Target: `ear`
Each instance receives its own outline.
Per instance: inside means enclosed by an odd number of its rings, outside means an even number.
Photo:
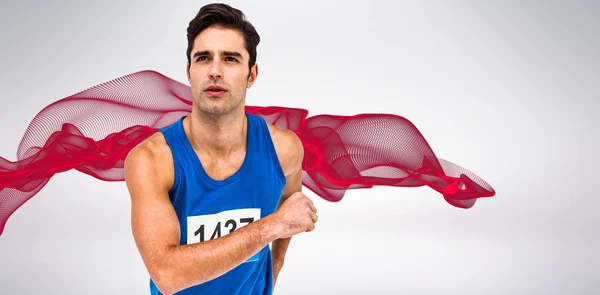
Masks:
[[[250,88],[254,83],[255,82],[258,75],[258,64],[256,63],[251,67],[250,71],[247,84],[247,88]]]
[[[186,69],[186,75],[187,77],[189,83],[190,81],[190,64],[191,63],[187,62]]]

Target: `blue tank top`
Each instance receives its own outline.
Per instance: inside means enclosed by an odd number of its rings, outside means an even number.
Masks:
[[[221,237],[270,214],[276,211],[286,180],[276,154],[272,139],[265,121],[262,117],[246,113],[247,123],[247,151],[242,165],[234,174],[223,180],[215,180],[208,175],[184,133],[182,122],[185,116],[174,123],[159,130],[163,135],[171,150],[174,162],[174,183],[169,192],[169,197],[177,215],[180,227],[180,245],[192,244]],[[253,294],[268,295],[272,294],[273,277],[271,251],[269,244],[249,259],[223,275],[212,280],[183,290],[175,294]],[[150,287],[151,294],[161,294],[151,278]]]

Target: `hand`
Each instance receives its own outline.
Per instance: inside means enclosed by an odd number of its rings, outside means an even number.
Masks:
[[[276,221],[280,226],[279,238],[287,238],[303,232],[309,232],[315,229],[315,224],[318,220],[317,211],[312,201],[301,192],[296,192],[286,199],[277,210],[272,214]]]

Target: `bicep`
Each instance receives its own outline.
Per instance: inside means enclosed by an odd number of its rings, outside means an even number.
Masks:
[[[287,153],[285,156],[284,163],[285,161],[287,167],[284,167],[284,171],[289,171],[286,176],[286,184],[283,190],[280,202],[280,205],[287,198],[293,194],[302,191],[302,177],[303,175],[302,164],[304,153],[302,143],[298,137],[294,134],[290,134],[288,138],[288,143],[286,149]]]
[[[148,150],[138,149],[132,151],[125,160],[125,178],[131,201],[131,220],[132,234],[143,261],[151,274],[161,265],[164,254],[168,248],[179,244],[179,229],[177,217],[169,198],[165,183],[164,177],[158,169],[156,162]]]
[[[300,192],[302,189],[302,169],[299,168],[287,176],[286,177],[286,184],[284,187],[283,191],[282,196],[287,197],[291,195],[296,192]]]

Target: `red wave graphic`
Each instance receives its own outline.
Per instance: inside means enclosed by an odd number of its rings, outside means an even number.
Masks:
[[[37,114],[28,127],[18,147],[16,163],[0,157],[0,236],[8,219],[18,208],[42,189],[54,174],[74,169],[103,181],[123,181],[123,162],[128,152],[136,145],[161,128],[169,125],[191,112],[192,99],[190,87],[154,71],[141,71],[124,76],[96,86],[53,103]],[[294,131],[302,140],[305,150],[303,166],[303,185],[325,200],[336,202],[341,200],[348,189],[370,188],[377,185],[384,186],[411,187],[428,186],[440,193],[449,204],[461,208],[472,208],[477,198],[495,196],[495,191],[488,183],[460,166],[436,157],[430,146],[415,126],[405,118],[390,114],[361,114],[353,116],[327,115],[308,116],[308,110],[275,106],[264,107],[246,106],[246,112],[261,116],[274,125]]]

